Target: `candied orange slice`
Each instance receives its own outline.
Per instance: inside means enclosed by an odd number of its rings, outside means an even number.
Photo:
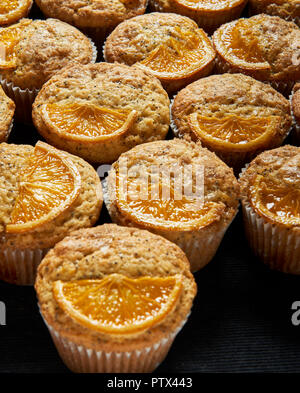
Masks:
[[[234,150],[242,150],[257,146],[264,143],[272,138],[280,121],[280,116],[274,116],[258,117],[254,116],[248,117],[243,117],[235,115],[230,115],[219,118],[213,117],[202,116],[198,113],[194,113],[189,116],[189,124],[192,132],[196,138],[200,138],[205,143],[221,147],[227,147]]]
[[[58,134],[62,134],[66,137],[73,140],[93,140],[109,138],[118,135],[124,134],[132,126],[135,121],[137,116],[137,112],[133,110],[113,109],[102,107],[89,103],[84,103],[74,102],[76,103],[58,104],[56,103],[43,105],[42,112],[42,118],[48,128]]]
[[[243,0],[174,0],[177,4],[185,8],[191,9],[195,11],[210,11],[221,10],[225,11],[231,9],[231,8],[239,5],[245,1]]]
[[[200,29],[196,32],[181,31],[179,28],[176,28],[173,36],[150,52],[146,58],[139,63],[136,63],[141,67],[149,68],[153,74],[160,79],[178,79],[192,75],[203,68],[214,59],[215,53],[208,38],[204,32]]]
[[[117,168],[116,175],[116,203],[119,210],[132,221],[145,227],[173,230],[181,229],[186,230],[207,226],[219,219],[224,210],[224,206],[211,202],[204,202],[204,191],[201,192],[201,185],[198,189],[198,195],[195,183],[193,189],[193,195],[185,190],[185,185],[179,178],[179,183],[172,178],[168,180],[166,175],[162,174],[159,179],[146,175],[145,174],[147,170],[143,168],[141,177],[125,177]],[[185,179],[187,185],[189,180]]]
[[[30,7],[31,7],[32,1],[33,0],[1,0],[0,5],[0,25],[4,25],[13,23],[17,21],[27,14]]]
[[[182,288],[182,276],[178,275],[166,277],[144,277],[133,279],[120,274],[111,274],[102,279],[93,279],[79,280],[67,282],[57,281],[53,282],[53,290],[54,296],[61,309],[65,311],[69,316],[79,323],[87,327],[103,333],[116,334],[130,334],[139,332],[156,325],[168,314],[174,309],[179,298]]]
[[[38,142],[33,152],[28,159],[22,178],[19,184],[18,196],[12,211],[10,219],[10,223],[6,228],[7,232],[12,233],[18,233],[34,229],[48,222],[67,210],[76,200],[80,190],[81,182],[81,177],[77,168],[71,159],[64,153],[42,142]]]
[[[250,192],[250,198],[252,206],[256,211],[267,219],[273,222],[280,223],[289,226],[300,226],[300,190],[291,185],[273,178],[266,178],[260,175],[258,175],[255,180]]]
[[[0,69],[10,69],[16,67],[16,61],[15,48],[21,38],[21,35],[25,27],[29,25],[33,21],[25,19],[20,22],[12,26],[0,29]]]
[[[267,70],[271,68],[270,65],[264,57],[264,55],[259,45],[259,41],[253,32],[255,24],[259,23],[257,20],[245,19],[241,19],[224,25],[215,33],[214,39],[214,43],[218,52],[231,64],[245,68],[253,69]]]

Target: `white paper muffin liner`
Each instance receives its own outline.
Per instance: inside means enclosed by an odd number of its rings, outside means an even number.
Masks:
[[[155,370],[165,358],[175,338],[186,323],[187,319],[172,333],[169,334],[164,338],[150,346],[138,350],[119,352],[113,351],[109,352],[105,351],[99,351],[79,345],[62,335],[58,332],[46,322],[42,314],[41,314],[44,321],[49,330],[51,336],[58,352],[65,365],[72,371],[78,373],[149,373]]]
[[[95,63],[97,59],[98,53],[97,48],[95,44],[92,39],[88,37],[92,47],[92,58],[91,63]]]
[[[168,233],[170,232],[160,230],[156,230],[148,229],[149,231],[161,236],[174,243],[182,249],[188,259],[190,264],[190,268],[193,273],[201,269],[209,263],[215,255],[222,240],[227,230],[238,213],[238,207],[237,211],[228,223],[224,223],[218,230],[211,233],[211,231],[206,231],[204,227],[198,233],[195,229],[190,235],[189,231],[185,233],[181,231]],[[110,206],[111,202],[109,196],[107,178],[101,182],[102,184],[103,199],[109,214],[110,214]],[[119,225],[124,225],[132,227],[137,227],[134,222],[126,219],[121,223],[112,219],[115,222]]]
[[[0,77],[0,82],[3,89],[7,96],[11,98],[16,104],[15,117],[17,120],[26,124],[32,124],[32,105],[40,89],[32,89],[34,90],[26,89],[22,89],[15,85],[11,82],[9,82],[4,79]]]
[[[104,62],[108,62],[105,55],[105,50],[106,40],[105,40],[103,45],[102,48],[102,54]]]
[[[0,82],[3,89],[7,96],[11,98],[16,104],[15,115],[16,120],[25,124],[32,124],[32,106],[36,97],[40,90],[35,88],[33,89],[22,89],[11,82],[6,81],[0,74]],[[95,45],[91,39],[89,39],[91,43],[92,47],[92,63],[95,63],[97,59],[97,49]]]
[[[272,269],[292,274],[300,274],[300,235],[288,228],[268,222],[267,220],[257,214],[253,209],[248,202],[242,202],[245,231],[249,244],[255,255],[259,257],[262,261]]]
[[[231,221],[228,225],[224,226],[218,231],[215,233],[206,233],[203,230],[198,236],[196,235],[188,240],[187,240],[185,236],[181,239],[172,240],[168,239],[173,242],[182,249],[189,261],[190,265],[191,272],[194,273],[200,270],[208,264],[212,260],[216,253],[223,238],[226,231],[231,223]]]
[[[10,283],[20,285],[33,285],[35,281],[36,274],[37,268],[43,258],[49,249],[26,249],[24,250],[8,248],[0,253],[0,279],[1,279]]]

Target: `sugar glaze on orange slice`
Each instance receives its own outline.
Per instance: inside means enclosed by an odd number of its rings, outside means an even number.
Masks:
[[[96,140],[95,141],[122,135],[132,127],[137,117],[137,113],[135,110],[113,109],[99,106],[89,103],[83,103],[76,102],[64,104],[60,103],[44,104],[41,111],[43,120],[47,127],[54,133],[62,135],[67,138],[80,141],[89,140]]]
[[[219,10],[225,11],[237,6],[243,3],[245,1],[243,0],[174,0],[174,2],[183,7],[189,9],[196,11],[209,11],[213,12]]]
[[[182,276],[178,275],[166,277],[150,277],[130,278],[120,274],[111,274],[102,279],[90,279],[65,282],[56,280],[53,284],[53,291],[55,299],[62,310],[78,323],[86,327],[102,333],[115,334],[133,334],[143,331],[156,325],[164,319],[169,313],[173,311],[178,301],[182,288]]]
[[[251,204],[255,211],[256,211],[270,221],[288,226],[300,226],[300,190],[292,185],[278,180],[279,179],[268,178],[258,175],[255,180],[250,192],[250,198]]]
[[[214,59],[215,54],[209,39],[201,29],[196,32],[181,31],[179,28],[176,28],[173,36],[150,52],[146,58],[139,63],[136,63],[141,67],[149,68],[153,74],[160,79],[178,79],[190,76],[197,72],[203,68]]]
[[[259,45],[259,41],[253,32],[253,27],[259,21],[255,20],[245,19],[239,19],[241,20],[234,21],[221,26],[215,34],[214,41],[217,50],[224,59],[234,66],[238,66],[246,69],[265,70],[270,70],[270,65],[265,58],[263,53]]]
[[[220,147],[226,147],[235,150],[243,151],[243,150],[258,146],[267,142],[272,138],[280,122],[280,116],[273,116],[255,117],[257,116],[244,117],[233,114],[222,117],[213,117],[203,116],[196,112],[191,114],[188,119],[190,128],[194,136],[198,139],[200,138],[205,143]]]
[[[184,184],[180,185],[181,191],[171,178],[170,181],[162,176],[154,181],[149,177],[149,182],[145,182],[145,176],[147,169],[142,169],[143,175],[135,178],[131,177],[125,178],[117,168],[116,175],[116,204],[121,213],[132,221],[147,228],[155,228],[165,230],[189,230],[202,227],[207,226],[218,220],[226,207],[214,202],[205,202],[200,190],[199,195],[188,195],[184,189]]]
[[[16,61],[15,48],[21,39],[21,35],[23,31],[32,21],[28,19],[24,19],[18,23],[9,27],[3,28],[0,29],[0,69],[11,69],[16,67]]]
[[[52,220],[70,208],[77,198],[81,185],[81,176],[76,166],[70,158],[64,153],[42,142],[38,142],[29,158],[19,185],[18,195],[10,217],[11,221],[6,228],[7,233],[19,233],[32,230]]]
[[[32,0],[1,0],[0,5],[0,25],[5,25],[16,22],[18,20],[24,16],[28,12],[30,5],[31,7]]]

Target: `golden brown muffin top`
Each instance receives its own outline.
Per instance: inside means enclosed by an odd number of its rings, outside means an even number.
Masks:
[[[45,20],[35,20],[25,27],[21,34],[21,38],[15,47],[16,59],[16,67],[12,69],[1,70],[1,74],[6,80],[23,89],[40,89],[45,82],[61,69],[71,63],[76,63],[86,64],[91,62],[93,58],[93,50],[91,42],[87,37],[74,27],[55,19],[49,19]]]
[[[213,204],[216,209],[218,217],[214,217],[213,222],[221,220],[225,222],[230,222],[236,213],[238,205],[239,195],[239,188],[238,183],[231,169],[212,152],[202,147],[199,143],[189,142],[179,139],[172,139],[174,140],[152,142],[138,146],[125,153],[120,156],[119,160],[114,163],[109,176],[110,198],[121,198],[116,194],[114,197],[115,172],[121,174],[125,165],[129,185],[131,182],[131,176],[134,180],[137,172],[140,176],[142,188],[143,175],[149,173],[154,173],[156,166],[162,170],[160,183],[167,188],[173,182],[167,178],[169,168],[172,178],[172,173],[176,173],[173,177],[181,176],[176,172],[178,168],[184,170],[181,184],[172,187],[176,187],[177,191],[182,187],[182,198],[186,197],[191,198],[191,204],[194,198],[200,197],[205,207]],[[198,217],[196,211],[196,215],[192,213],[182,217],[178,223],[175,223],[176,217],[170,221],[169,230],[188,230],[195,229],[195,226],[204,224],[197,221]],[[169,224],[169,220],[159,216],[159,222],[152,224],[155,219],[149,221],[149,226],[154,227],[162,225]],[[135,187],[130,188],[130,184],[127,193],[130,200],[135,194]],[[190,177],[193,189],[194,196],[190,195],[188,189],[183,188],[188,186]],[[167,194],[166,200],[175,198],[175,200],[181,197],[180,194],[172,196]],[[203,182],[203,188],[197,189],[197,182],[201,178]],[[190,209],[190,205],[186,205],[180,208]],[[152,199],[151,195],[145,195],[147,199]],[[130,209],[129,205],[123,209]],[[155,177],[151,181],[155,182]],[[161,195],[160,198],[166,198]]]
[[[264,70],[265,78],[273,80],[297,80],[300,76],[299,51],[300,31],[297,25],[292,22],[286,21],[278,17],[264,14],[259,14],[247,19],[240,19],[223,25],[214,33],[213,38],[214,44],[218,53],[227,61],[231,63],[230,50],[227,55],[223,52],[222,43],[229,33],[224,31],[236,25],[238,28],[238,34],[249,45],[255,45],[255,50],[251,49],[259,54],[265,64],[269,64],[269,69]],[[232,66],[241,66],[232,59]]]
[[[270,15],[279,16],[284,19],[293,20],[293,18],[300,17],[300,4],[299,0],[249,0],[249,4],[253,13],[265,13]]]
[[[11,99],[7,97],[2,88],[1,86],[0,88],[0,142],[5,141],[7,138],[13,119],[15,109],[15,105],[13,101]]]
[[[178,44],[185,42],[190,34],[196,34],[199,30],[198,26],[195,22],[188,18],[183,16],[171,13],[152,13],[133,18],[122,23],[113,31],[106,41],[104,51],[104,55],[107,61],[123,63],[131,65],[144,60],[151,52],[162,44],[168,44],[171,37],[175,39]],[[210,57],[214,58],[214,51],[211,47]]]
[[[245,201],[249,200],[249,191],[257,176],[261,175],[267,179],[274,179],[282,184],[289,185],[300,190],[300,148],[295,146],[286,145],[275,149],[266,151],[262,153],[254,159],[240,177],[241,193],[242,199]]]
[[[112,109],[125,109],[137,111],[138,115],[130,133],[125,139],[125,143],[129,148],[139,143],[158,139],[158,137],[164,138],[168,130],[170,121],[169,106],[170,102],[167,94],[162,87],[158,79],[148,73],[134,67],[119,64],[97,63],[98,64],[80,65],[76,65],[68,67],[49,80],[43,87],[35,101],[33,109],[33,115],[37,124],[42,121],[41,116],[40,109],[43,104],[52,103],[66,103],[77,101],[81,103],[89,103]]]
[[[71,231],[77,229],[91,226],[97,221],[102,205],[102,192],[100,180],[95,170],[87,163],[83,160],[68,153],[64,153],[69,157],[76,166],[79,172],[81,179],[80,191],[74,204],[51,221],[47,222],[33,230],[22,233],[6,233],[6,227],[10,222],[10,217],[18,195],[19,185],[28,159],[34,148],[29,145],[18,145],[2,143],[0,145],[0,250],[9,247],[24,249],[42,248],[47,248],[51,247],[65,236]]]
[[[294,89],[293,87],[292,102],[291,100],[293,114],[296,121],[299,125],[300,119],[300,83],[296,83],[298,84],[295,84]]]
[[[113,27],[122,21],[143,13],[145,12],[147,4],[147,0],[131,0],[127,1],[121,0],[92,0],[94,1],[86,0],[36,0],[37,5],[39,6],[45,15],[63,20],[78,27]]]
[[[224,74],[220,75],[213,75],[199,80],[191,84],[179,92],[175,98],[172,108],[172,119],[178,131],[181,136],[188,134],[190,130],[188,120],[189,114],[198,113],[204,116],[223,117],[229,115],[234,115],[246,117],[259,116],[257,117],[270,116],[280,116],[281,120],[280,125],[277,130],[280,137],[286,136],[290,129],[292,120],[291,118],[289,101],[269,85],[263,83],[243,74]]]
[[[246,1],[242,0],[232,0],[210,1],[205,0],[193,1],[183,1],[177,0],[179,1],[173,0],[150,0],[152,7],[159,11],[164,11],[169,12],[180,6],[188,9],[195,12],[212,11],[218,11],[222,12],[222,10],[226,10],[229,8],[236,6]],[[196,3],[197,9],[195,6]]]
[[[182,250],[176,245],[161,237],[144,230],[133,228],[122,227],[112,224],[106,224],[93,228],[74,232],[59,243],[48,253],[39,266],[35,287],[38,297],[41,310],[46,322],[63,335],[73,340],[78,344],[82,344],[94,349],[100,345],[102,349],[106,351],[139,349],[152,344],[178,328],[188,316],[196,293],[196,284],[190,271],[188,261]],[[158,324],[142,332],[128,335],[116,335],[97,332],[82,325],[74,320],[58,306],[53,294],[53,284],[56,280],[71,281],[85,279],[101,279],[113,273],[119,273],[131,278],[138,278],[143,276],[158,277],[166,277],[181,274],[183,289],[175,309],[170,313]]]

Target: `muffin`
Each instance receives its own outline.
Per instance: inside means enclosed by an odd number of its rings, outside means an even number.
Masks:
[[[150,74],[140,69],[119,64],[98,63],[86,65],[76,65],[66,68],[47,82],[38,95],[33,106],[33,121],[40,134],[52,145],[82,157],[88,161],[98,163],[110,163],[116,160],[120,154],[141,143],[165,138],[169,128],[170,118],[169,107],[170,103],[168,96],[157,79]]]
[[[102,204],[102,193],[100,180],[95,170],[88,164],[80,158],[58,150],[42,142],[38,142],[35,146],[0,143],[0,279],[13,283],[23,285],[33,284],[37,266],[47,251],[73,230],[92,226],[98,219]]]
[[[300,143],[300,83],[296,83],[293,89],[293,92],[291,96],[291,104],[292,112],[294,123],[294,127],[293,134],[296,145]]]
[[[52,77],[58,71],[69,64],[76,62],[76,63],[87,64],[96,60],[96,53],[92,42],[77,29],[63,22],[53,19],[43,20],[36,20],[22,19],[19,23],[6,28],[0,29],[0,42],[6,49],[4,58],[0,58],[0,74],[2,86],[7,95],[15,101],[16,105],[16,114],[19,119],[26,122],[31,122],[31,105],[37,93],[44,83]]]
[[[278,16],[286,20],[293,21],[299,26],[300,24],[300,4],[299,0],[249,0],[249,11],[251,15],[263,13],[275,16]]]
[[[210,74],[214,65],[215,52],[209,39],[205,32],[201,29],[199,29],[196,23],[190,19],[179,15],[168,13],[164,14],[158,13],[153,13],[136,17],[122,23],[116,28],[108,38],[105,44],[104,51],[104,57],[106,61],[111,62],[125,63],[130,66],[134,64],[150,72],[160,80],[162,84],[169,94],[173,93],[193,81]]]
[[[13,101],[9,98],[6,95],[0,85],[0,142],[2,142],[6,141],[9,135],[13,125],[13,118],[15,110],[15,105]]]
[[[289,101],[269,85],[242,74],[223,74],[207,77],[195,82],[179,92],[176,97],[172,106],[172,124],[175,135],[183,138],[187,137],[195,141],[200,140],[202,145],[213,151],[224,161],[238,172],[246,163],[251,161],[256,155],[265,150],[280,146],[290,129],[292,124]]]
[[[172,12],[186,16],[196,21],[199,26],[208,32],[211,33],[221,25],[234,19],[238,18],[241,14],[248,0],[217,0],[219,1],[211,0],[210,1],[204,0],[150,0],[150,9],[161,12]]]
[[[0,26],[13,24],[22,18],[27,16],[30,11],[31,8],[33,3],[33,0],[13,0],[15,1],[7,0],[2,0],[0,6]]]
[[[60,355],[67,366],[74,372],[99,373],[151,372],[163,361],[176,335],[184,324],[190,312],[196,292],[196,286],[185,255],[176,245],[161,237],[139,229],[122,227],[110,223],[93,228],[76,231],[55,246],[45,257],[39,267],[35,286],[42,316],[49,330]]]
[[[213,35],[213,42],[217,52],[216,65],[216,70],[218,73],[231,72],[238,72],[243,73],[270,84],[285,95],[289,94],[294,84],[300,77],[300,64],[299,60],[300,38],[300,31],[297,25],[292,22],[288,22],[278,17],[264,14],[260,14],[247,19],[240,19],[221,26]]]
[[[243,173],[240,180],[245,229],[249,243],[255,255],[271,268],[284,272],[294,274],[300,274],[300,174],[300,147],[286,145],[276,149],[264,152],[254,159],[249,166]]]
[[[121,0],[109,0],[111,1],[101,0],[94,1],[86,0],[81,0],[80,4],[75,0],[36,0],[37,4],[46,16],[56,18],[69,23],[79,28],[89,35],[98,43],[103,42],[104,38],[108,34],[120,23],[125,20],[144,13],[147,5],[147,0],[131,0],[127,1]]]
[[[209,262],[215,254],[225,232],[235,216],[238,208],[239,188],[232,170],[213,153],[195,143],[177,139],[172,140],[153,142],[138,146],[120,156],[119,160],[113,164],[108,176],[104,194],[105,203],[113,222],[126,226],[133,226],[147,229],[176,243],[187,255],[193,272],[199,270]]]

